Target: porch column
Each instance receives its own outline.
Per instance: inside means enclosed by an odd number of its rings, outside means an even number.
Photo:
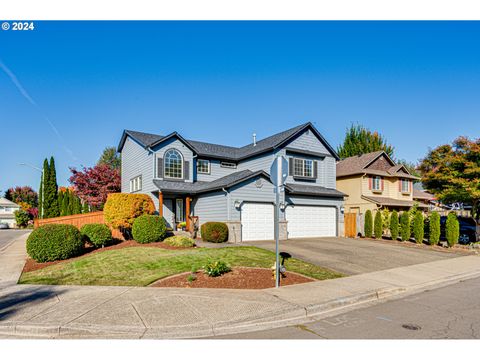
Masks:
[[[158,198],[159,202],[159,216],[162,217],[163,217],[163,194],[160,190],[159,192]]]
[[[191,223],[190,214],[190,207],[191,197],[187,196],[186,199],[186,227],[189,232],[190,230]]]

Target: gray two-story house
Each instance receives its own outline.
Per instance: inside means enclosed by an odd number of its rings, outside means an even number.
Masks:
[[[324,237],[341,235],[343,231],[343,193],[336,190],[336,163],[338,156],[331,146],[310,122],[293,128],[241,147],[235,147],[188,140],[176,132],[164,136],[128,130],[124,131],[118,147],[122,162],[121,175],[123,193],[146,193],[154,200],[159,215],[164,217],[168,226],[175,229],[176,225],[185,221],[189,230],[194,222],[199,225],[209,221],[225,222],[229,228],[229,242],[274,239],[274,206],[275,196],[274,187],[269,179],[270,167],[276,156],[283,155],[289,162],[289,171],[285,187],[281,193],[280,238]]]

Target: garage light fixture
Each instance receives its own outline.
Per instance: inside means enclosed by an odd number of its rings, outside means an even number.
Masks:
[[[237,200],[235,200],[234,203],[235,208],[238,209],[241,207],[241,201]]]

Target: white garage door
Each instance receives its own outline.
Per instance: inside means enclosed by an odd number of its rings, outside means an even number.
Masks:
[[[243,203],[241,210],[242,237],[242,241],[263,240],[274,240],[274,208],[272,204],[256,203]]]
[[[290,206],[286,208],[286,216],[288,231],[288,238],[324,237],[336,236],[336,209],[333,207],[305,206]]]

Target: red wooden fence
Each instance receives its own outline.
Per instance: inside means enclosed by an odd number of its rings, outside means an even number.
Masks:
[[[68,224],[73,225],[79,229],[86,224],[94,223],[98,223],[105,224],[103,213],[104,212],[100,211],[98,212],[94,212],[83,214],[71,215],[45,219],[34,219],[34,227],[36,228],[43,225],[50,224]],[[112,237],[122,240],[125,240],[122,233],[116,229],[112,229]]]

